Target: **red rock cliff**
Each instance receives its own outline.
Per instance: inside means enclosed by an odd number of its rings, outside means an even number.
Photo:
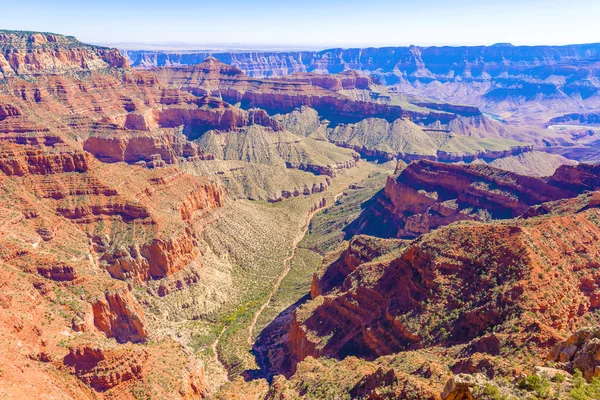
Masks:
[[[384,192],[354,225],[350,230],[385,237],[415,237],[438,227],[462,220],[480,220],[510,218],[520,216],[532,206],[544,202],[573,197],[585,191],[600,188],[600,182],[597,168],[586,166],[564,166],[558,169],[553,177],[547,179],[523,176],[484,165],[454,165],[422,160],[410,164],[396,177],[389,177]]]
[[[147,333],[144,314],[140,306],[134,298],[127,287],[120,288],[106,291],[103,297],[100,298],[92,304],[94,320],[94,324],[98,330],[102,332],[108,337],[114,337],[119,343],[130,342],[144,342],[147,338]]]

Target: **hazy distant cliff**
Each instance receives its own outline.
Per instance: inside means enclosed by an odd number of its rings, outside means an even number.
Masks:
[[[453,47],[395,47],[352,49],[330,49],[321,51],[281,52],[225,52],[211,54],[218,60],[236,66],[251,76],[277,76],[300,72],[338,73],[347,70],[358,70],[367,73],[388,85],[398,85],[402,92],[456,103],[476,105],[485,109],[494,109],[515,106],[531,101],[542,101],[548,109],[568,110],[573,107],[595,108],[600,102],[600,44],[592,44],[557,46],[513,46],[509,44],[498,44],[491,46]],[[201,62],[210,53],[200,52],[123,51],[133,67],[174,66],[193,65]]]
[[[558,46],[513,46],[509,44],[499,44],[491,46],[454,47],[394,47],[351,49],[330,49],[321,51],[283,52],[234,52],[216,53],[184,51],[180,52],[154,51],[122,51],[134,66],[143,67],[173,65],[191,65],[201,63],[209,54],[221,61],[238,67],[250,75],[259,76],[283,75],[295,72],[323,71],[330,73],[337,73],[349,69],[361,70],[381,74],[398,70],[407,75],[413,75],[420,78],[433,77],[451,79],[459,75],[466,77],[499,77],[504,74],[510,75],[536,67],[559,66],[555,73],[565,73],[574,66],[585,64],[597,72],[598,68],[593,68],[589,65],[600,61],[600,44],[593,44]]]

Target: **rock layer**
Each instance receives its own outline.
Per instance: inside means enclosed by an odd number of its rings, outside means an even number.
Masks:
[[[142,342],[146,340],[148,335],[146,330],[144,313],[129,291],[130,290],[122,289],[111,290],[105,293],[103,298],[98,299],[92,306],[94,318],[94,325],[108,337],[114,337],[119,343],[130,342]]]
[[[340,358],[354,356],[369,359],[402,351],[429,348],[432,352],[437,345],[467,344],[461,354],[467,358],[476,353],[492,355],[504,354],[499,343],[512,348],[526,342],[536,354],[548,350],[561,339],[561,332],[566,333],[585,321],[585,315],[596,309],[598,289],[592,279],[597,264],[594,260],[600,249],[593,238],[600,232],[597,217],[599,212],[590,194],[554,203],[548,216],[513,220],[502,223],[469,223],[440,228],[410,243],[399,241],[380,255],[367,243],[378,239],[355,239],[336,261],[330,265],[317,277],[312,289],[313,300],[294,311],[289,333],[289,349],[295,362],[305,358],[326,356]],[[570,345],[578,340],[572,339],[555,350],[556,357],[566,351],[563,361],[571,361],[578,348]],[[466,370],[457,363],[455,373]],[[589,358],[581,357],[581,365],[585,364]],[[493,327],[491,337],[486,332]],[[383,241],[379,248],[386,249]]]
[[[600,188],[598,178],[598,167],[582,164],[577,166],[565,165],[558,168],[550,178],[527,177],[485,165],[450,165],[421,160],[410,164],[396,177],[389,177],[384,191],[367,211],[350,227],[348,231],[367,233],[385,237],[415,237],[438,227],[462,220],[471,220],[482,221],[492,219],[514,218],[523,214],[532,206],[550,201],[577,196],[587,190],[595,190]]]

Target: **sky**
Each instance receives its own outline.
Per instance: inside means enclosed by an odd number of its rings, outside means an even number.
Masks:
[[[104,44],[128,43],[143,44],[167,44],[171,47],[185,47],[183,43],[198,45],[236,44],[252,47],[280,46],[294,48],[312,48],[421,45],[488,45],[501,42],[521,45],[591,43],[600,41],[600,0],[360,0],[166,0],[105,0],[101,1],[49,0],[0,0],[0,29],[43,31],[72,35],[85,42]]]

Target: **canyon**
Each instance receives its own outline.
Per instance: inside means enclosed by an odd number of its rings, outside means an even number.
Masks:
[[[552,176],[544,178],[523,176],[486,165],[458,166],[421,160],[410,164],[399,172],[397,177],[388,177],[385,188],[381,194],[347,230],[352,233],[366,233],[383,237],[414,238],[442,226],[459,221],[488,221],[492,219],[514,218],[525,214],[533,206],[548,202],[574,197],[587,191],[598,190],[598,171],[596,166],[585,164],[574,166],[561,165]],[[545,209],[541,207],[535,210],[536,215],[545,213]]]
[[[197,64],[209,56],[239,68],[251,76],[281,76],[301,72],[338,73],[348,70],[363,71],[391,86],[398,85],[402,90],[445,100],[475,100],[479,105],[488,104],[511,103],[534,100],[538,95],[557,105],[577,102],[577,98],[597,104],[598,86],[586,84],[586,79],[598,76],[598,55],[600,45],[594,44],[555,46],[514,46],[505,42],[490,46],[436,47],[422,47],[418,46],[373,48],[331,49],[320,51],[288,52],[193,52],[128,50],[122,52],[134,67],[174,66],[180,67]]]
[[[473,396],[488,387],[519,399],[529,395],[523,380],[547,379],[548,391],[592,390],[598,379],[598,258],[600,167],[586,162],[595,160],[597,45],[519,48],[514,46],[355,49],[294,53],[172,53],[123,51],[87,44],[60,34],[1,30],[0,47],[0,396],[67,399],[198,398],[411,398],[443,400]]]

